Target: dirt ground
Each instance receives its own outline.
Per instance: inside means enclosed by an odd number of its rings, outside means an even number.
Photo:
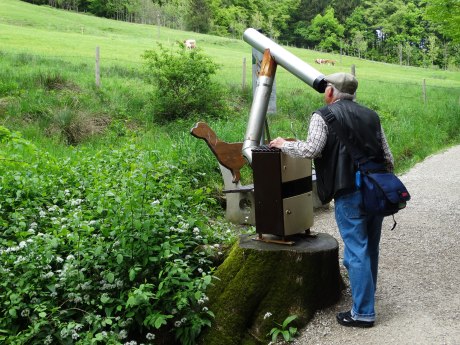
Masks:
[[[323,344],[331,345],[356,344],[399,344],[436,345],[440,344],[460,345],[460,191],[460,146],[456,146],[428,158],[400,177],[408,189],[412,198],[407,207],[396,215],[397,227],[391,232],[392,218],[388,216],[384,222],[380,250],[380,261],[376,302],[377,319],[374,328],[364,329],[343,327],[335,321],[336,312],[349,310],[351,306],[351,297],[348,289],[343,292],[342,299],[335,306],[317,312],[312,320],[300,333],[292,344],[298,345]],[[343,257],[343,245],[334,221],[333,204],[328,210],[316,213],[313,231],[328,233],[338,239],[340,250],[340,261]],[[348,282],[345,269],[342,267],[343,278]]]

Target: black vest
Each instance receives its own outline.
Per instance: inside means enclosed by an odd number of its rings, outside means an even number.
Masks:
[[[357,169],[353,160],[343,144],[339,140],[329,125],[328,129],[329,133],[326,144],[322,152],[321,157],[314,159],[317,181],[318,198],[324,203],[328,203],[334,198],[351,192],[356,190],[355,179],[355,173]],[[338,122],[342,127],[344,133],[352,144],[360,148],[365,155],[376,162],[384,163],[384,155],[382,147],[380,120],[376,112],[358,104],[350,100],[341,100],[329,105]],[[325,114],[325,107],[315,111],[319,114]]]

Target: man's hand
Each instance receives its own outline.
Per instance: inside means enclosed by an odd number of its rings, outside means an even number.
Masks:
[[[277,137],[269,143],[269,147],[275,147],[281,149],[283,145],[286,140],[280,137]]]

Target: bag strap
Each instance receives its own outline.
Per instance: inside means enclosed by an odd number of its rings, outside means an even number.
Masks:
[[[361,150],[352,144],[343,131],[342,126],[338,122],[336,117],[332,110],[328,105],[319,111],[316,111],[324,120],[330,129],[335,133],[337,137],[342,143],[345,147],[358,167],[370,161],[369,158],[364,155]]]
[[[316,111],[323,119],[326,123],[330,130],[335,133],[340,142],[344,145],[346,149],[357,166],[359,170],[364,171],[378,171],[385,170],[385,167],[381,164],[376,163],[368,157],[357,147],[351,143],[351,142],[345,134],[342,127],[338,121],[332,109],[328,106]]]

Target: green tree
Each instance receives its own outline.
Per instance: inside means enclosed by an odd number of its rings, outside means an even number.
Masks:
[[[368,56],[381,60],[391,62],[395,62],[400,61],[402,51],[400,47],[404,47],[407,43],[416,49],[416,47],[421,47],[428,36],[429,25],[423,18],[423,3],[417,0],[382,0],[378,2],[366,0],[361,5],[356,8],[346,22],[346,37],[353,37],[357,31],[361,31],[369,46],[368,52]],[[412,58],[420,56],[416,54]]]
[[[335,11],[337,19],[340,21],[338,22],[344,23],[354,10],[357,7],[362,3],[362,0],[332,0],[331,4]]]
[[[318,14],[312,21],[310,26],[305,29],[298,29],[298,33],[307,41],[321,49],[332,51],[340,48],[340,40],[343,36],[344,32],[344,28],[335,17],[335,13],[333,8],[329,7],[326,11],[324,15]]]
[[[187,29],[193,31],[202,33],[206,33],[210,31],[211,12],[208,0],[190,0],[189,7],[186,17]]]
[[[414,48],[413,47],[409,42],[405,42],[405,44],[403,46],[403,50],[406,57],[406,65],[410,66],[410,60],[413,53]]]
[[[363,33],[360,31],[356,31],[356,32],[353,38],[353,47],[357,50],[358,54],[358,57],[361,58],[361,54],[367,50],[368,44],[364,37]]]
[[[427,54],[429,58],[431,65],[433,66],[436,59],[437,59],[440,52],[440,48],[437,42],[437,39],[435,35],[430,35],[428,39],[428,49]]]
[[[427,0],[426,14],[426,18],[430,20],[434,23],[438,25],[440,32],[457,43],[460,43],[460,0]]]
[[[300,0],[290,8],[290,17],[287,21],[287,28],[282,30],[281,39],[294,44],[297,46],[302,46],[307,43],[304,34],[310,22],[314,19],[316,15],[323,13],[326,8],[330,4],[331,0]]]

